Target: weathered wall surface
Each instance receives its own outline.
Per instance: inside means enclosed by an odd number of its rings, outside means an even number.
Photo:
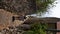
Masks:
[[[2,8],[6,10],[9,10],[10,12],[14,12],[18,14],[30,14],[35,12],[36,10],[36,3],[35,2],[37,1],[33,0],[1,0],[0,3],[0,8]]]
[[[60,30],[60,21],[58,22],[57,23],[57,30]],[[60,34],[60,32],[55,33],[58,34]]]
[[[22,21],[16,20],[13,22],[12,21],[12,16],[18,16],[10,12],[8,12],[2,9],[0,9],[0,30],[4,28],[7,28],[9,26],[17,26],[17,25],[22,23]]]
[[[10,13],[5,11],[6,10],[0,9],[0,29],[3,28],[7,27],[9,24],[10,23],[12,22],[12,18],[10,17],[14,16]]]

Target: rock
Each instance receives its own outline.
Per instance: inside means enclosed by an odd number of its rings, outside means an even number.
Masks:
[[[1,31],[0,34],[3,34]]]
[[[31,26],[27,24],[23,24],[22,26],[21,24],[21,29],[24,30],[28,30],[32,27]]]

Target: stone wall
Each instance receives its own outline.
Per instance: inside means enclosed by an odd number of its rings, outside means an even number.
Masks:
[[[4,10],[2,9],[0,9],[0,30],[1,30],[8,27],[9,26],[19,26],[17,25],[23,23],[23,21],[15,20],[13,23],[12,18],[12,16],[19,16],[17,15],[12,13]]]
[[[30,14],[35,12],[36,10],[36,1],[34,0],[1,0],[0,3],[0,8],[7,10],[14,13],[14,12],[18,14]]]

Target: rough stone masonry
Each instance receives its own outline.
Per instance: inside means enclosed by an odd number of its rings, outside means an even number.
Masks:
[[[14,16],[19,16],[17,15],[12,13],[2,9],[0,9],[0,30],[1,30],[8,27],[9,26],[17,26],[22,23],[23,23],[23,21],[17,20],[16,19],[13,23],[12,18]]]

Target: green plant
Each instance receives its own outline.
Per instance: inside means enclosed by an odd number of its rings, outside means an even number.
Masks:
[[[22,13],[29,15],[27,14],[34,14],[47,12],[47,10],[49,6],[49,4],[51,4],[56,0],[8,0],[10,1],[6,0],[0,0],[1,5],[0,3],[0,5],[3,9],[8,10],[8,11],[16,14],[21,14],[19,13],[23,14]]]
[[[43,23],[44,24],[40,23],[35,23],[31,25],[31,30],[29,30],[23,33],[26,34],[46,34],[45,29],[47,28],[47,24]]]
[[[56,0],[36,0],[36,8],[37,6],[36,10],[37,9],[36,13],[40,13],[40,15],[46,12],[49,12],[47,10],[51,7],[49,5],[53,6],[53,2]]]

